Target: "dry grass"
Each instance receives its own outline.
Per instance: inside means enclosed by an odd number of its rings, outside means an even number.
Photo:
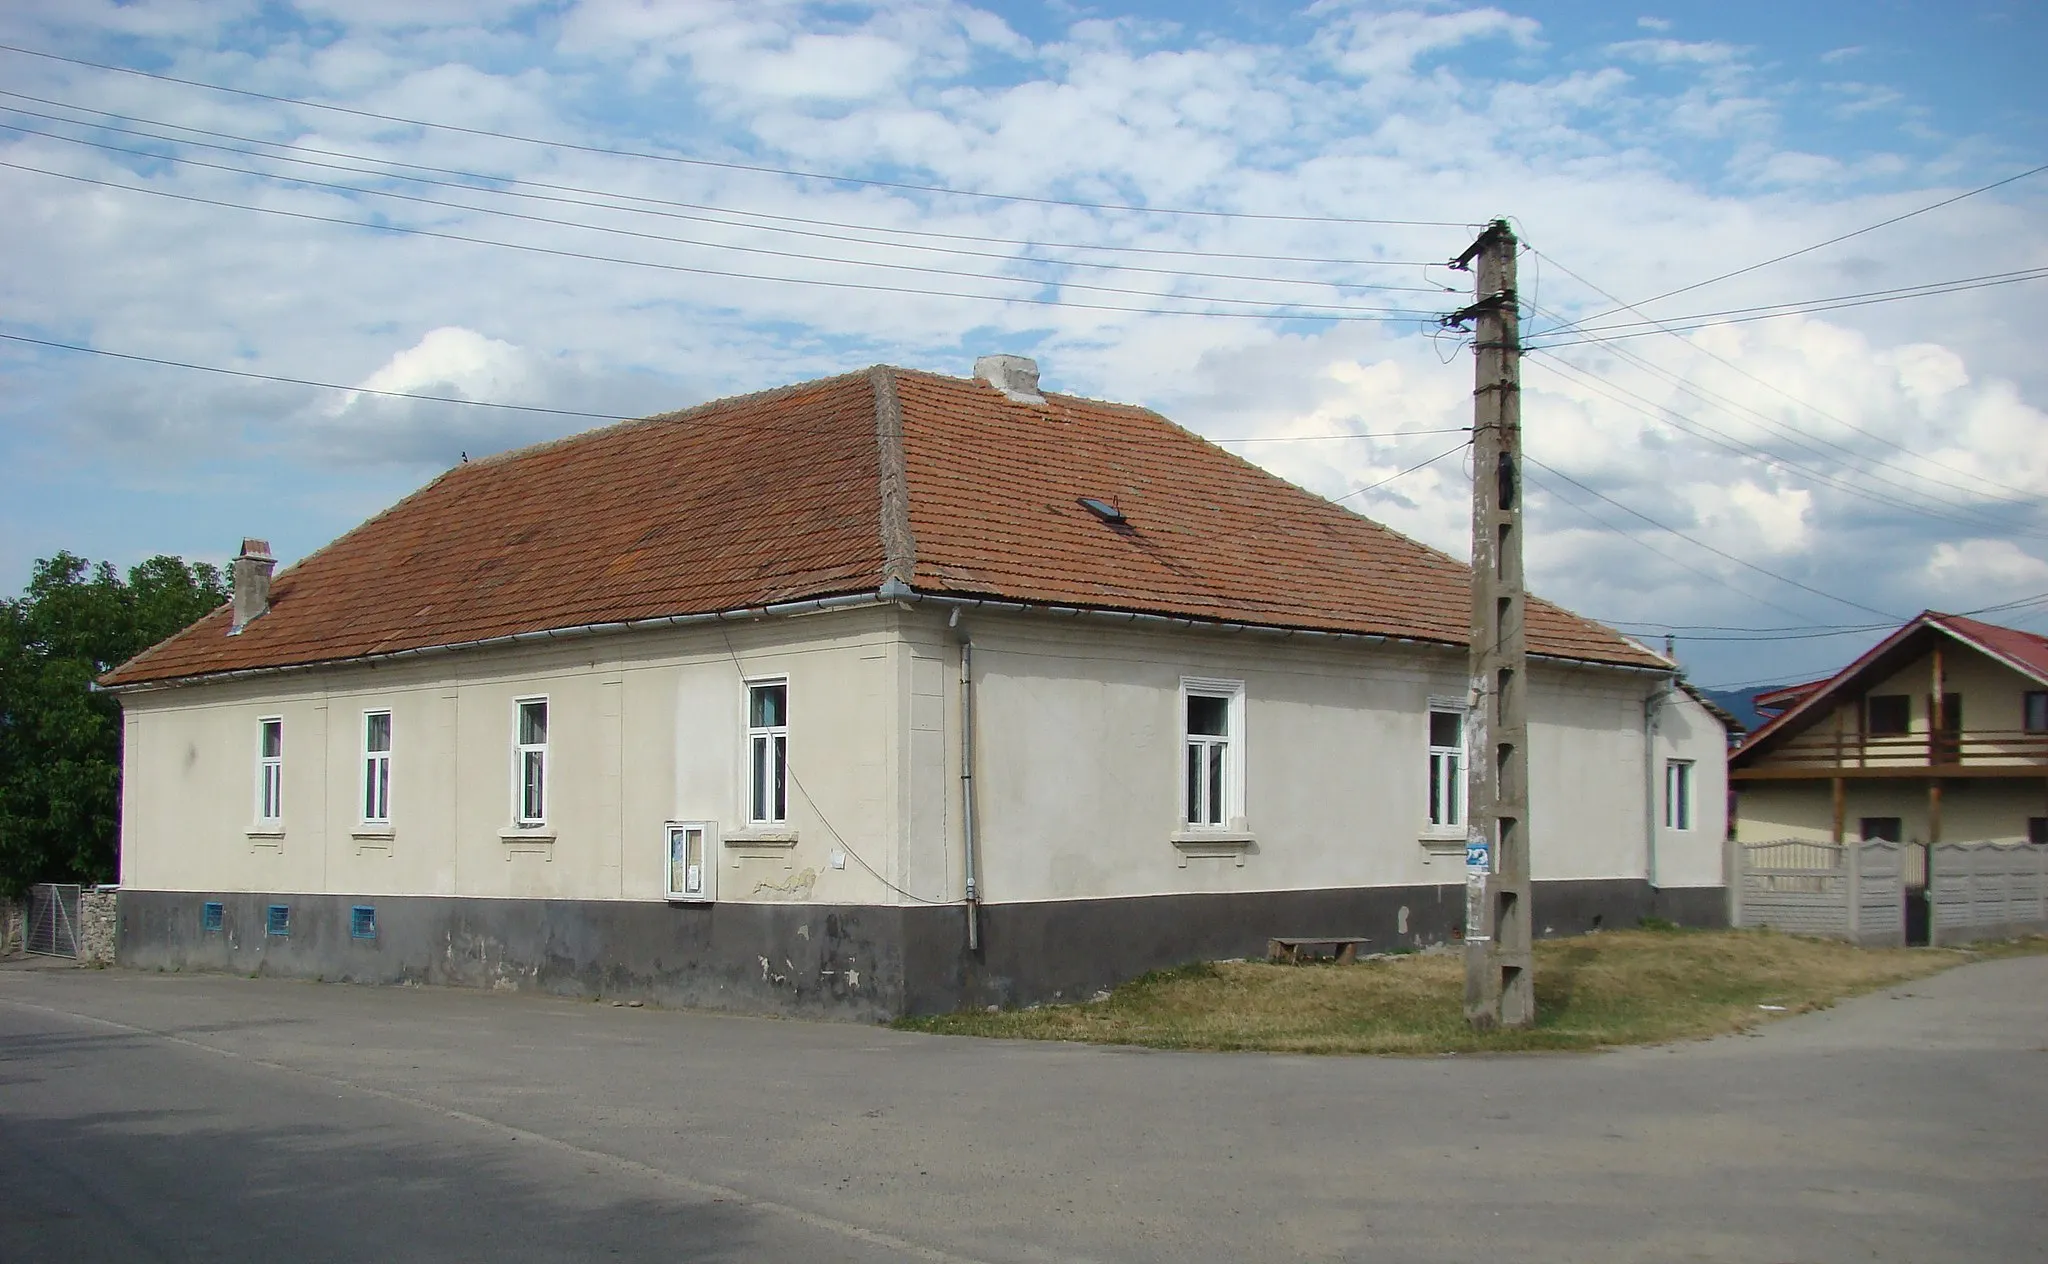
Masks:
[[[1203,963],[1144,976],[1097,1002],[900,1020],[899,1028],[945,1034],[1079,1041],[1183,1049],[1406,1055],[1517,1050],[1577,1050],[1705,1037],[1737,1031],[1779,1016],[1825,1007],[1843,997],[1930,974],[1982,956],[2048,951],[2048,939],[2038,938],[1976,952],[1942,949],[1867,949],[1762,931],[1636,930],[1544,941],[1535,947],[1539,1023],[1531,1030],[1475,1035],[1462,1019],[1463,958],[1457,953],[1396,956],[1351,964],[1276,965],[1260,962]]]

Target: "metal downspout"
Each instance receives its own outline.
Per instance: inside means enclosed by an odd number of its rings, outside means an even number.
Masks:
[[[973,774],[974,762],[974,690],[972,664],[973,647],[969,633],[960,621],[960,607],[955,607],[948,622],[960,646],[961,769],[964,870],[964,891],[967,925],[967,947],[970,952],[979,952],[978,881],[976,825],[976,798]]]
[[[1658,843],[1660,824],[1658,805],[1659,778],[1656,757],[1656,738],[1659,727],[1659,716],[1663,705],[1673,692],[1668,684],[1649,692],[1644,701],[1644,722],[1646,837],[1646,878],[1653,892],[1659,889]]]

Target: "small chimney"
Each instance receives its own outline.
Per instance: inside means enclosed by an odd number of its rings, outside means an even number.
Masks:
[[[987,355],[978,358],[974,365],[974,376],[994,386],[1011,402],[1041,405],[1047,403],[1039,390],[1039,367],[1034,359],[1011,355]]]
[[[269,610],[270,588],[275,561],[267,541],[244,537],[239,555],[234,559],[232,576],[233,582],[231,635],[238,633],[251,622]]]

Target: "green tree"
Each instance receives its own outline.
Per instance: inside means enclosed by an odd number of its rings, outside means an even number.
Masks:
[[[61,553],[37,562],[29,585],[19,598],[0,601],[0,895],[13,896],[35,881],[109,882],[117,872],[122,731],[118,703],[90,688],[95,677],[186,626],[226,600],[227,588],[218,567],[156,556],[130,569],[125,579],[112,566]]]

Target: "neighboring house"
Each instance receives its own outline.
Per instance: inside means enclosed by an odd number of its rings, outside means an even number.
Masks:
[[[266,547],[249,540],[236,564],[236,603],[106,675],[126,709],[120,953],[133,966],[237,968],[332,978],[444,981],[751,1008],[816,1007],[864,1017],[1080,995],[1154,966],[1262,951],[1268,935],[1358,934],[1383,947],[1440,941],[1462,932],[1469,569],[1265,472],[1144,409],[1040,392],[1031,361],[988,356],[969,380],[882,367],[623,424],[460,466],[272,580]],[[1633,924],[1642,916],[1723,922],[1724,727],[1656,654],[1603,626],[1530,601],[1533,900],[1541,933]]]
[[[1905,843],[2048,841],[2048,638],[1963,617],[1926,611],[1835,676],[1759,696],[1756,705],[1777,713],[1730,756],[1730,777],[1736,789],[1736,839],[1746,844],[1784,839],[1838,843],[1872,838]],[[1906,885],[1925,887],[1925,846],[1911,848]]]

